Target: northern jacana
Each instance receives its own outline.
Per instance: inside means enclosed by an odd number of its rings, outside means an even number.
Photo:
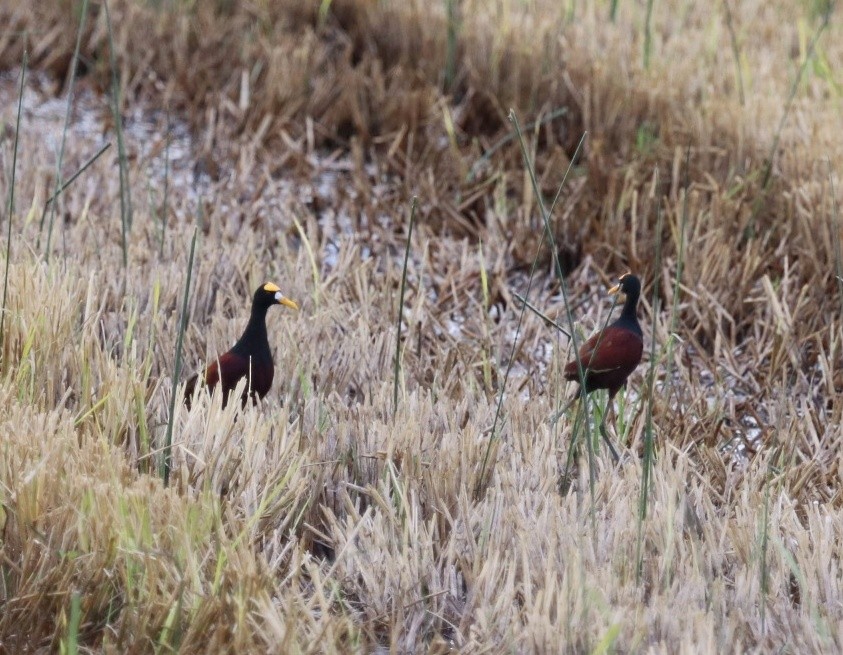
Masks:
[[[206,368],[203,375],[203,381],[208,390],[213,391],[219,383],[222,390],[222,405],[226,405],[231,393],[241,379],[246,378],[246,385],[241,400],[243,407],[250,398],[254,402],[259,398],[264,398],[270,389],[274,375],[274,366],[267,335],[266,320],[267,311],[272,305],[279,304],[298,310],[298,306],[294,301],[283,295],[279,287],[272,283],[266,283],[259,287],[254,293],[249,321],[241,337],[229,351],[219,357]],[[199,381],[199,373],[187,380],[185,391],[185,404],[190,408],[194,392]]]
[[[608,406],[600,425],[600,431],[615,460],[620,459],[606,432],[605,423],[607,414],[613,410],[613,400],[615,396],[641,361],[643,350],[643,333],[637,317],[637,309],[641,288],[640,280],[634,275],[626,273],[619,278],[619,284],[609,290],[609,294],[624,293],[625,300],[620,317],[600,332],[594,335],[581,346],[577,357],[566,364],[564,372],[566,380],[582,382],[579,371],[582,366],[584,383],[571,400],[551,421],[557,420],[577,399],[598,389],[607,389],[609,395]]]

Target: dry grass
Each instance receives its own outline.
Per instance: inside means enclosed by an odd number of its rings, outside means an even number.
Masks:
[[[645,3],[621,3],[614,23],[604,2],[457,2],[450,69],[447,2],[142,3],[114,0],[111,10],[134,211],[124,269],[116,147],[96,162],[61,197],[50,253],[38,222],[52,189],[79,10],[77,3],[0,3],[1,121],[14,126],[19,66],[27,42],[34,71],[24,98],[0,387],[1,650],[9,652],[599,652],[832,652],[843,647],[841,440],[843,436],[839,183],[843,149],[838,130],[843,49],[836,13],[816,46],[787,117],[766,190],[762,175],[791,87],[822,17],[819,4],[745,2],[730,6],[738,66],[723,7],[669,0],[655,5],[649,69],[643,66]],[[546,420],[566,394],[560,371],[570,345],[529,315],[515,344],[519,305],[543,225],[506,113],[513,106],[524,126],[544,194],[553,195],[583,130],[587,147],[552,219],[579,326],[587,334],[606,319],[604,282],[629,267],[646,280],[641,319],[657,357],[634,375],[617,423],[627,452],[619,468],[600,450],[591,471],[584,447],[569,456],[574,416],[551,431]],[[158,474],[192,225],[201,227],[183,360],[190,371],[226,348],[243,328],[250,291],[269,278],[302,304],[301,313],[271,311],[268,322],[278,369],[274,390],[260,408],[221,408],[217,397],[175,414],[173,483],[165,489]],[[114,135],[108,31],[101,6],[92,4],[81,43],[82,59],[63,169],[67,177]],[[421,200],[408,269],[399,408],[392,414],[394,333],[410,197]],[[565,316],[546,250],[530,298],[553,317]],[[645,519],[639,517],[648,402],[658,447]],[[503,399],[503,428],[491,448],[491,476],[482,469],[505,364],[516,357]],[[14,129],[2,133],[0,195],[8,198]],[[661,262],[654,262],[657,206],[664,217]],[[644,395],[646,368],[655,365],[655,393]]]

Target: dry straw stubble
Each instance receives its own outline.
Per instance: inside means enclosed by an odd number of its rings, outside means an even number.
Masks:
[[[134,211],[123,277],[119,177],[114,155],[94,163],[62,197],[50,264],[35,249],[39,211],[54,185],[55,153],[42,145],[63,128],[50,99],[65,80],[79,22],[70,3],[0,6],[11,27],[0,52],[5,68],[19,64],[27,29],[36,73],[26,90],[16,191],[18,208],[4,339],[0,423],[3,518],[2,642],[9,648],[55,649],[68,637],[73,594],[80,598],[79,644],[105,651],[345,652],[459,650],[478,652],[765,650],[785,643],[799,653],[839,648],[841,347],[834,251],[841,229],[833,217],[829,176],[843,164],[836,128],[834,63],[842,57],[833,21],[785,128],[755,239],[741,242],[768,147],[815,18],[799,4],[742,3],[730,8],[745,73],[745,107],[735,90],[733,51],[717,8],[655,4],[650,70],[640,66],[642,6],[622,2],[612,24],[602,3],[557,4],[460,3],[456,77],[451,96],[441,95],[448,18],[437,4],[335,0],[323,18],[312,3],[265,5],[109,3],[124,111],[139,118],[124,124]],[[641,583],[636,574],[640,468],[634,458],[616,471],[599,457],[593,499],[584,466],[565,495],[559,493],[572,424],[552,433],[544,424],[558,400],[567,344],[530,316],[515,350],[513,290],[523,290],[541,224],[517,148],[503,147],[468,180],[474,163],[504,137],[509,106],[522,112],[543,192],[551,196],[583,130],[589,133],[583,173],[569,184],[553,222],[566,254],[575,312],[585,332],[604,323],[603,281],[627,265],[652,281],[656,205],[664,214],[662,307],[679,286],[674,362],[658,361],[653,417],[659,446],[643,540]],[[188,369],[226,348],[242,329],[250,289],[270,276],[304,305],[300,316],[269,315],[269,327],[279,372],[272,395],[262,408],[221,408],[216,398],[175,416],[173,485],[167,490],[150,473],[160,452],[192,224],[201,225],[185,350]],[[81,45],[86,66],[67,143],[65,169],[72,172],[100,148],[100,120],[108,124],[111,75],[105,17],[95,6]],[[422,199],[407,273],[399,412],[392,418],[394,334],[408,198]],[[492,454],[493,474],[479,501],[474,496],[503,367],[514,350],[517,358],[504,401],[504,428]],[[166,106],[176,115],[166,243],[159,258],[161,171]],[[646,399],[632,392],[621,424],[634,453],[643,441]],[[558,318],[564,311],[546,265],[532,300]],[[681,278],[675,276],[686,193],[688,250]],[[666,344],[673,320],[662,311],[649,338]],[[4,86],[4,106],[13,107],[16,88]],[[685,146],[691,142],[691,168],[685,189]],[[647,292],[642,323],[653,323]]]

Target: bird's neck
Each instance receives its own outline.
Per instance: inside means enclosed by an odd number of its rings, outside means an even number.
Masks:
[[[271,361],[271,354],[268,341],[266,323],[266,314],[267,308],[253,308],[249,321],[241,337],[234,346],[231,351],[236,354],[259,361]]]
[[[625,328],[643,337],[643,334],[637,316],[637,307],[639,296],[637,295],[627,295],[620,317],[615,323],[615,325]]]

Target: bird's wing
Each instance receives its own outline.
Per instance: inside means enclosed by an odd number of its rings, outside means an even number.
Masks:
[[[248,361],[238,355],[228,352],[210,363],[203,373],[204,385],[212,392],[221,379],[220,370],[222,370],[223,390],[226,391],[234,388],[239,380],[248,373]],[[199,374],[195,374],[186,381],[184,397],[185,403],[189,410],[196,387],[199,383]]]
[[[223,354],[218,360],[214,360],[206,369],[204,375],[205,384],[212,390],[219,381],[219,369],[218,371],[219,360],[227,356]]]
[[[578,353],[578,357],[569,361],[566,365],[564,371],[566,377],[570,379],[576,379],[579,375],[578,361],[582,362],[584,368],[588,367],[592,358],[592,354],[596,345],[600,335],[598,333],[589,338],[586,342],[581,345]]]
[[[205,373],[205,381],[207,386],[212,390],[222,379],[222,385],[224,389],[230,389],[235,387],[237,382],[249,372],[249,363],[247,359],[231,352],[227,352],[209,364]]]
[[[590,373],[603,373],[619,369],[635,368],[640,361],[643,350],[643,343],[640,337],[630,331],[609,327],[601,333],[596,334],[586,341],[580,349],[578,358],[584,368]],[[568,362],[565,368],[565,375],[571,379],[579,377],[577,359]]]

